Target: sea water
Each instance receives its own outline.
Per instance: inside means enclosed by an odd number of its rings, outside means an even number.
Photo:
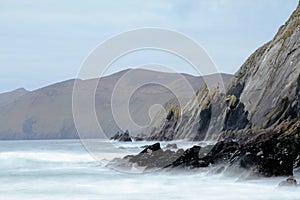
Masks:
[[[28,199],[32,200],[39,199],[71,200],[82,199],[86,200],[93,199],[101,200],[118,199],[122,200],[161,199],[194,199],[217,200],[236,199],[241,200],[245,199],[254,200],[300,200],[300,190],[295,188],[291,189],[281,189],[277,187],[278,183],[284,178],[256,179],[248,180],[239,178],[239,176],[227,176],[222,174],[214,175],[205,171],[192,171],[189,173],[183,173],[177,172],[171,173],[167,172],[145,173],[129,173],[116,170],[107,167],[107,162],[114,157],[119,157],[124,156],[116,152],[110,148],[113,146],[124,151],[124,155],[130,153],[134,154],[143,149],[140,147],[149,143],[144,142],[124,143],[113,143],[105,140],[97,141],[92,141],[93,145],[97,147],[97,154],[102,156],[101,161],[89,152],[80,140],[49,140],[47,141],[0,141],[0,199],[7,200],[16,199],[21,200]],[[179,147],[186,148],[191,144],[182,142],[178,142]]]

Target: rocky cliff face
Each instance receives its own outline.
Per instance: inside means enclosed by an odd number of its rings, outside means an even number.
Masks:
[[[197,140],[217,138],[230,132],[242,133],[253,132],[264,129],[278,126],[283,122],[289,121],[293,123],[299,119],[300,115],[300,85],[300,4],[288,21],[280,28],[274,39],[261,47],[251,55],[236,74],[227,88],[225,94],[220,93],[217,88],[202,88],[184,109],[174,112],[171,108],[167,119],[152,131],[149,140],[161,140],[182,139]]]
[[[206,134],[211,127],[210,124],[213,124],[217,121],[213,115],[213,114],[216,109],[222,109],[222,105],[217,108],[216,100],[218,100],[220,95],[218,88],[214,88],[209,90],[206,84],[195,94],[193,99],[189,102],[186,105],[182,110],[178,107],[174,108],[170,108],[167,116],[164,122],[157,127],[153,129],[151,134],[149,138],[151,140],[176,140],[180,139],[197,140],[201,140],[205,139]],[[212,122],[210,121],[215,120]]]
[[[288,118],[292,118],[299,117],[299,94],[298,83],[299,81],[300,69],[300,7],[299,6],[287,22],[279,30],[274,39],[256,51],[246,62],[236,74],[232,82],[229,86],[227,91],[227,95],[234,95],[235,97],[240,99],[240,103],[244,104],[249,120],[251,123],[252,127],[257,129],[266,128],[279,123]]]

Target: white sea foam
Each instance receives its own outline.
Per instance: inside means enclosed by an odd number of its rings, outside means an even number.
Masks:
[[[17,159],[20,160],[24,159],[41,161],[52,162],[87,162],[94,161],[94,159],[88,154],[79,154],[69,153],[51,152],[4,152],[0,153],[0,162],[7,160]]]
[[[163,199],[186,199],[225,200],[229,199],[250,200],[299,200],[300,189],[280,189],[276,186],[284,177],[279,178],[248,180],[244,180],[238,179],[238,176],[228,177],[222,174],[214,175],[206,172],[196,171],[189,173],[182,174],[177,172],[171,173],[135,174],[123,173],[107,168],[97,163],[80,145],[78,141],[54,143],[45,141],[40,143],[35,152],[32,147],[37,143],[27,141],[15,143],[10,141],[9,146],[2,142],[0,146],[0,200],[21,200],[25,199],[38,200],[61,200],[93,199],[102,200],[124,200]],[[103,154],[109,153],[106,148]]]

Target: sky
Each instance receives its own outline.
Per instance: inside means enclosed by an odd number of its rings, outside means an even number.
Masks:
[[[220,72],[229,73],[235,73],[251,53],[268,41],[273,38],[279,28],[288,18],[296,7],[299,0],[191,0],[187,1],[179,0],[94,0],[81,1],[67,0],[8,0],[0,0],[0,93],[19,88],[24,88],[32,90],[61,81],[76,78],[82,64],[93,49],[106,40],[117,34],[139,28],[148,27],[164,28],[180,32],[191,38],[201,45],[213,61]],[[178,72],[193,73],[182,60],[162,52],[144,51],[125,57],[114,63],[113,72],[147,63],[166,63],[174,66]]]

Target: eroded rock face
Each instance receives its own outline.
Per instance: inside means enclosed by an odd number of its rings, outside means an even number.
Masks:
[[[300,115],[300,27],[300,4],[288,21],[281,27],[274,38],[254,52],[246,61],[235,75],[224,94],[216,88],[210,88],[204,87],[197,92],[195,96],[180,113],[176,118],[172,117],[168,118],[153,130],[148,140],[162,140],[185,139],[192,140],[215,139],[225,132],[246,132],[251,129],[251,138],[259,130],[275,127],[289,119],[291,123],[295,119],[299,119]]]
[[[252,127],[258,129],[271,127],[271,126],[280,124],[284,119],[299,117],[299,115],[296,116],[292,108],[300,100],[297,96],[297,84],[300,72],[300,14],[300,9],[299,5],[297,9],[283,27],[281,27],[275,38],[252,54],[249,58],[237,73],[226,91],[228,95],[236,95],[245,106],[245,109],[248,113],[248,118],[251,123]]]
[[[187,104],[183,110],[178,110],[177,112],[173,112],[172,109],[170,110],[166,120],[162,122],[159,126],[153,129],[153,130],[147,140],[167,140],[165,141],[185,139],[192,140],[196,140],[196,141],[205,139],[208,130],[210,126],[210,123],[214,116],[212,115],[213,109],[213,104],[217,104],[213,99],[216,94],[218,94],[218,89],[209,90],[205,84],[195,95],[195,97]]]

